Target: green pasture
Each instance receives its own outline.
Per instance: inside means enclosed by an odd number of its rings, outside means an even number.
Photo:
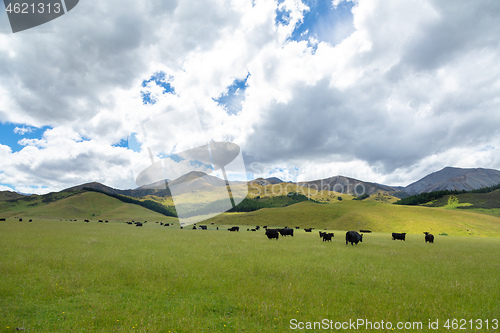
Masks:
[[[388,204],[372,201],[364,201],[345,200],[332,204],[321,204],[310,202],[304,202],[281,208],[269,208],[247,213],[225,213],[211,219],[207,222],[218,224],[238,224],[254,226],[261,225],[273,225],[305,228],[312,227],[323,229],[348,230],[355,230],[366,229],[378,232],[404,232],[418,234],[428,231],[434,234],[445,233],[449,235],[500,237],[500,220],[497,216],[484,214],[474,211],[459,209],[451,209],[414,206],[404,206]]]
[[[389,233],[365,234],[363,242],[355,246],[345,245],[345,231],[334,230],[335,236],[333,242],[322,242],[316,230],[310,234],[298,229],[293,237],[268,240],[262,232],[228,232],[225,226],[214,224],[206,231],[165,227],[149,222],[142,228],[115,222],[105,224],[36,219],[31,223],[8,219],[0,224],[0,332],[13,332],[17,328],[27,332],[290,332],[290,320],[302,322],[318,322],[324,319],[340,322],[359,319],[397,322],[401,321],[422,322],[425,333],[429,321],[439,320],[441,324],[448,318],[493,320],[500,319],[500,238],[484,237],[436,236],[434,244],[426,244],[420,232],[407,235],[407,241],[393,241]],[[256,224],[281,225],[281,221],[262,220]]]

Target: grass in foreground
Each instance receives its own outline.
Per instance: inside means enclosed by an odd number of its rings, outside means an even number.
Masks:
[[[382,233],[367,234],[358,246],[345,246],[344,232],[336,231],[333,243],[322,243],[317,233],[296,232],[296,237],[269,241],[262,232],[245,232],[182,230],[149,224],[142,228],[116,223],[105,224],[43,220],[30,223],[9,221],[0,223],[2,252],[0,266],[0,332],[10,332],[17,326],[28,332],[109,331],[168,332],[280,332],[290,331],[290,320],[319,321],[325,318],[337,321],[362,318],[374,321],[420,321],[426,325],[430,319],[458,318],[492,320],[500,313],[499,298],[500,238],[436,236],[435,244],[424,244],[423,235],[408,235],[406,242],[392,241],[390,235]]]

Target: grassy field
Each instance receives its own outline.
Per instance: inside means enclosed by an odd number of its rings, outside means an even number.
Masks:
[[[344,231],[336,231],[333,242],[322,242],[317,232],[309,233],[299,230],[294,237],[267,240],[263,232],[212,230],[205,231],[163,227],[150,222],[141,228],[116,222],[105,224],[36,219],[33,223],[16,221],[11,217],[0,224],[0,332],[11,332],[19,328],[28,332],[291,332],[291,319],[300,322],[319,322],[326,319],[338,322],[361,319],[373,322],[422,322],[422,331],[428,331],[428,322],[439,320],[441,333],[446,319],[489,320],[500,319],[500,238],[437,236],[434,244],[425,244],[423,234],[408,234],[406,242],[392,240],[388,233],[365,234],[363,242],[356,246],[345,246]],[[352,331],[362,332],[377,331],[361,328]]]
[[[225,213],[209,220],[210,223],[223,224],[238,224],[254,226],[258,225],[297,226],[301,228],[314,227],[322,229],[353,230],[366,229],[379,232],[403,232],[420,234],[424,231],[429,231],[435,234],[445,233],[449,235],[485,236],[500,237],[500,221],[498,217],[467,210],[453,210],[442,208],[435,208],[415,206],[403,206],[387,204],[371,201],[362,201],[344,200],[333,204],[320,204],[309,202],[304,202],[282,208],[270,208],[248,213]]]

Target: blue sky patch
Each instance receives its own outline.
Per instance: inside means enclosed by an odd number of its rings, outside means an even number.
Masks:
[[[288,25],[291,17],[290,18],[291,11],[287,10],[282,10],[278,9],[276,12],[276,16],[275,21],[276,25]]]
[[[41,139],[45,131],[52,128],[47,126],[40,128],[29,126],[22,124],[4,123],[0,123],[0,144],[9,146],[13,152],[17,152],[23,149],[25,146],[18,143],[21,139]]]
[[[175,89],[170,83],[174,77],[166,75],[163,71],[159,71],[154,73],[149,80],[144,80],[141,85],[142,88],[150,89],[154,86],[158,87],[163,88],[161,94],[175,94]],[[148,90],[141,90],[141,97],[144,104],[150,104],[154,105],[157,101],[159,96],[155,95],[152,91]]]
[[[124,147],[127,148],[135,152],[139,152],[141,151],[141,147],[142,145],[137,138],[137,133],[133,132],[128,138],[127,142],[127,146]],[[120,145],[119,147],[121,147]]]
[[[220,95],[218,99],[212,99],[225,109],[228,114],[236,114],[240,112],[242,108],[242,104],[245,98],[245,91],[248,86],[247,83],[250,73],[248,73],[246,77],[242,80],[236,79],[233,82],[227,89],[227,92]]]
[[[111,147],[127,148],[129,148],[129,142],[128,138],[126,139],[122,139],[119,143],[111,145],[113,146]]]
[[[177,163],[181,162],[181,161],[185,160],[185,159],[176,154],[173,154],[166,157],[172,160]]]
[[[15,191],[15,189],[12,185],[3,183],[0,183],[0,188],[2,187],[6,187],[10,189],[11,191]]]
[[[310,41],[310,38],[313,38],[319,42],[327,42],[333,45],[337,44],[354,32],[353,17],[352,10],[354,3],[350,1],[343,1],[336,7],[333,5],[331,0],[319,0],[317,1],[310,1],[306,2],[310,10],[304,13],[303,22],[295,28],[290,39],[296,41]],[[277,12],[277,22],[282,22],[286,21],[286,13]]]

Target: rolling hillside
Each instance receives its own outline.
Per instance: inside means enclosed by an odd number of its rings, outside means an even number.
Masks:
[[[449,210],[441,208],[390,205],[372,201],[356,201],[351,200],[330,204],[318,204],[310,202],[304,202],[282,208],[270,208],[248,213],[226,213],[206,221],[210,223],[232,225],[249,225],[254,226],[258,225],[298,227],[302,228],[313,227],[317,229],[342,230],[355,230],[366,229],[376,232],[404,232],[421,235],[424,231],[429,231],[435,234],[446,233],[450,235],[467,235],[500,237],[500,219],[496,217],[478,213],[460,210]]]
[[[22,198],[25,196],[18,193],[10,191],[0,191],[0,201],[3,201],[17,199]]]
[[[173,222],[178,220],[175,218],[170,218],[147,209],[140,206],[125,203],[101,193],[93,192],[82,192],[56,201],[41,205],[31,206],[22,203],[18,205],[11,206],[6,209],[0,209],[2,216],[7,217],[15,216],[22,217],[45,218],[73,219],[112,220],[123,221],[134,220],[143,220],[168,221]]]
[[[342,230],[353,230],[368,229],[374,232],[404,232],[421,235],[423,231],[429,231],[435,234],[486,236],[500,237],[500,218],[462,209],[451,209],[416,206],[401,206],[372,201],[340,200],[336,199],[329,203],[319,203],[311,201],[302,202],[285,207],[273,208],[266,208],[246,213],[225,213],[204,222],[204,224],[214,223],[224,225],[243,225],[254,226],[258,225],[300,227],[300,228],[313,227],[317,229]],[[42,218],[107,220],[114,221],[142,220],[172,222],[177,222],[176,218],[167,217],[136,205],[125,203],[101,193],[93,192],[79,192],[56,201],[32,205],[26,200],[6,207],[4,202],[0,202],[0,217],[19,217]],[[500,192],[494,192],[495,198]]]

